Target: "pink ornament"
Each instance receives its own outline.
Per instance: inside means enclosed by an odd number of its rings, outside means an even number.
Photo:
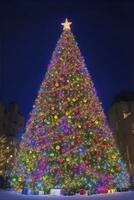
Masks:
[[[107,193],[108,192],[108,188],[105,186],[98,186],[97,189],[97,193]]]

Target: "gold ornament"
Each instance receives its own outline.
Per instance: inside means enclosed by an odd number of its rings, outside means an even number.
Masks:
[[[57,87],[60,85],[57,83],[54,85]]]
[[[39,116],[44,116],[44,114],[45,113],[41,112],[40,111]]]
[[[55,114],[54,119],[58,119],[58,116],[56,115]]]
[[[68,110],[65,114],[66,114],[67,117],[69,114]]]
[[[112,193],[117,192],[116,188],[112,188],[114,189],[110,189],[109,188],[108,193]]]
[[[66,161],[69,162],[71,160],[68,158],[66,158]]]
[[[36,158],[35,154],[33,154],[32,157],[35,158]]]
[[[27,163],[29,163],[29,159],[27,157],[26,162]]]
[[[70,120],[72,118],[70,114],[68,117]]]
[[[69,22],[67,18],[66,18],[64,23],[61,23],[62,27],[63,25],[63,30],[70,30],[70,26],[72,23],[73,22]]]
[[[97,120],[95,120],[95,124],[98,125],[99,121]]]
[[[22,181],[22,177],[19,177],[18,180],[20,183]]]
[[[87,99],[83,99],[83,102],[86,103],[87,101]]]
[[[27,170],[29,173],[31,171],[29,167]]]
[[[22,189],[21,188],[17,188],[16,191],[16,192],[21,193],[22,191]]]
[[[82,125],[78,124],[78,128],[81,128],[81,126]]]
[[[60,148],[60,146],[58,144],[56,147],[56,150],[59,150]]]
[[[112,155],[112,159],[116,159],[116,155]]]

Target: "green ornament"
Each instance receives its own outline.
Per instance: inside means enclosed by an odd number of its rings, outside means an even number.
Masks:
[[[12,181],[15,182],[16,182],[16,178],[13,178]]]
[[[44,121],[48,126],[51,122],[50,123],[49,118],[48,120],[44,120]]]
[[[50,156],[53,157],[54,157],[54,153],[50,153]]]

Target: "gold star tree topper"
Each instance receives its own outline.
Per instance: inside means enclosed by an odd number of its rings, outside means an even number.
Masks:
[[[67,18],[66,18],[64,23],[61,23],[62,27],[63,25],[63,30],[70,30],[71,29],[70,26],[72,23],[73,22],[69,22]]]

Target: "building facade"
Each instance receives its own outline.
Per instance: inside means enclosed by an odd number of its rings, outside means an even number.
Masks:
[[[109,122],[114,134],[117,144],[124,159],[128,164],[130,174],[133,176],[134,176],[134,102],[133,98],[122,98],[119,100],[114,102],[111,106],[109,110]]]
[[[18,105],[15,103],[11,103],[7,109],[6,109],[2,103],[0,103],[0,135],[4,135],[3,134],[7,136],[16,137],[18,133],[23,133],[24,127],[24,118],[20,112],[19,109]]]

